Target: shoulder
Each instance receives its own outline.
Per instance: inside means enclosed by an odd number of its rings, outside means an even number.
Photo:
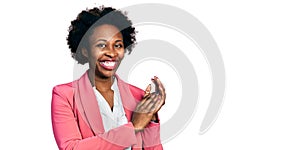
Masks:
[[[73,82],[75,81],[67,83],[57,85],[53,87],[52,91],[55,92],[59,92],[59,93],[63,92],[63,93],[71,91],[73,91]]]
[[[61,84],[54,86],[52,91],[54,92],[63,93],[61,94],[73,93],[78,85],[80,81],[85,80],[86,77],[87,79],[87,70],[83,75],[82,74],[80,78],[79,76],[79,78],[67,83]]]
[[[52,102],[61,102],[62,100],[65,101],[72,101],[74,94],[74,90],[73,86],[74,82],[75,81],[67,83],[57,85],[53,87],[52,92]]]

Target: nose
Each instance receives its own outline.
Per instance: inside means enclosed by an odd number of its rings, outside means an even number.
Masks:
[[[105,54],[107,57],[113,58],[117,56],[117,53],[114,47],[115,46],[108,46],[107,50]]]

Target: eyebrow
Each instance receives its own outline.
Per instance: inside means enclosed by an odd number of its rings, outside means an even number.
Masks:
[[[123,40],[117,40],[114,42],[123,42]]]
[[[103,39],[99,39],[97,40],[96,41],[96,42],[101,41],[107,42],[107,40]],[[123,42],[123,40],[117,40],[114,42]]]
[[[103,39],[100,39],[96,40],[96,42],[101,41],[107,42],[106,41],[108,40]]]

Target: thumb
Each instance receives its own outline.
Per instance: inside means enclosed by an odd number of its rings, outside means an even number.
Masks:
[[[144,97],[150,94],[151,88],[151,84],[149,84],[146,89],[145,92]]]

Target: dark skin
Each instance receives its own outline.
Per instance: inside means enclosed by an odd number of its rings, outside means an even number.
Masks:
[[[149,84],[145,91],[145,94],[143,98],[140,103],[136,106],[135,112],[133,113],[132,122],[134,125],[136,124],[135,128],[137,132],[138,131],[143,130],[148,124],[152,119],[153,121],[157,120],[157,113],[161,108],[164,105],[166,96],[165,90],[163,85],[159,79],[159,78],[155,76],[156,77],[152,78],[152,81],[155,85],[155,92],[151,93],[150,94],[151,88],[151,87]]]
[[[115,26],[111,25],[104,24],[99,26],[94,29],[93,33],[89,37],[88,41],[89,45],[88,48],[83,48],[82,51],[83,55],[88,58],[90,68],[88,72],[89,78],[91,82],[102,95],[105,99],[109,105],[111,109],[113,109],[114,103],[114,92],[111,88],[114,78],[115,73],[121,62],[124,57],[125,50],[124,47],[122,34],[120,32]],[[136,107],[132,117],[132,122],[136,132],[143,130],[149,123],[152,119],[153,121],[157,120],[157,113],[161,108],[164,105],[166,96],[164,87],[158,77],[154,77],[152,80],[155,86],[155,92],[150,93],[151,89],[150,85],[146,88],[144,97],[143,98]]]

